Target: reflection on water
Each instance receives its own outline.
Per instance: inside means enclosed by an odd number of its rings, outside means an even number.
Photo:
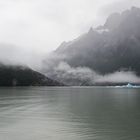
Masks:
[[[0,140],[139,140],[140,138],[140,89],[127,89],[105,88],[91,88],[93,87],[85,88],[77,88],[79,87],[71,88],[65,87],[61,88],[51,87],[25,87],[21,88],[1,88],[0,91]]]

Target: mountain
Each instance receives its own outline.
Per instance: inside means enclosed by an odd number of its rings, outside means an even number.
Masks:
[[[0,67],[0,86],[59,86],[63,85],[56,81],[49,78],[48,78],[42,74],[31,69],[27,67],[21,66],[9,66],[1,64]]]
[[[53,53],[52,51],[51,57],[47,57],[44,61],[44,65],[50,64],[50,68],[49,69],[44,66],[43,71],[47,73],[53,77],[57,79],[59,79],[57,75],[56,70],[56,66],[60,66],[58,65],[63,62],[67,63],[70,67],[74,68],[85,67],[90,69],[102,75],[108,74],[111,73],[122,70],[128,71],[132,71],[136,72],[137,75],[140,75],[140,8],[134,7],[132,7],[132,8],[121,13],[114,13],[108,17],[104,25],[100,26],[96,28],[90,28],[90,29],[87,33],[72,41],[68,42],[63,42]],[[53,67],[55,67],[55,70],[54,69]],[[53,71],[55,71],[55,72],[54,74]]]

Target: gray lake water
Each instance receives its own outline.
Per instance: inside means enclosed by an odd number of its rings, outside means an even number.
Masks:
[[[75,87],[72,88],[68,87],[59,88],[55,87],[23,87],[19,88],[0,88],[0,140],[140,140],[140,89],[128,89],[106,88],[84,87],[81,88]]]

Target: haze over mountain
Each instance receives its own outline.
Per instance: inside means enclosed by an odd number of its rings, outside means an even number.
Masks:
[[[72,41],[68,42],[64,42],[53,52],[43,61],[43,67],[42,71],[48,75],[53,78],[67,83],[77,85],[81,84],[86,81],[90,81],[90,83],[94,83],[98,81],[102,82],[102,80],[106,75],[109,76],[113,73],[120,71],[120,75],[124,73],[132,78],[130,78],[124,80],[123,75],[118,77],[120,77],[120,82],[140,82],[138,77],[136,81],[136,75],[140,75],[140,9],[136,7],[132,7],[132,8],[121,13],[114,13],[108,17],[104,25],[100,26],[96,28],[92,28],[85,34]],[[111,81],[116,81],[112,79]],[[116,78],[119,76],[115,77]],[[109,79],[111,78],[106,78]]]
[[[29,68],[24,66],[18,66],[8,65],[0,64],[0,86],[60,86],[64,85],[60,83],[45,76],[44,75]]]

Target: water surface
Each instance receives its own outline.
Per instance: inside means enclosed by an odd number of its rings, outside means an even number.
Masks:
[[[59,88],[61,87],[21,87],[17,88],[0,88],[0,140],[140,140],[140,89],[128,89],[106,88],[84,87],[81,88],[75,87],[72,88],[68,87]]]

